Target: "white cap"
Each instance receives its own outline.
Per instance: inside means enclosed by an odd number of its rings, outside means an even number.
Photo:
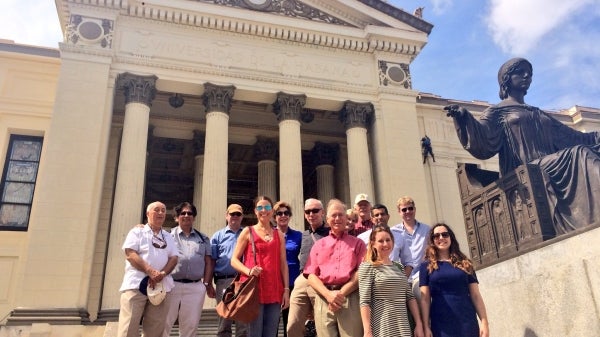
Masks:
[[[166,296],[166,292],[165,290],[162,282],[156,283],[154,288],[152,288],[148,284],[147,291],[147,296],[150,302],[154,305],[158,305],[162,303]]]
[[[367,194],[361,193],[356,195],[354,204],[356,205],[357,204],[362,201],[366,201],[370,203],[372,202],[369,199]]]

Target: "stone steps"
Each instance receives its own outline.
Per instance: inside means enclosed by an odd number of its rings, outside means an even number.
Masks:
[[[215,337],[217,332],[218,324],[218,315],[214,309],[204,309],[196,333],[196,337]],[[179,329],[177,324],[171,329],[170,337],[179,337]],[[283,327],[280,320],[279,330],[278,337],[283,335]],[[235,327],[233,327],[234,330],[232,335],[235,336]]]

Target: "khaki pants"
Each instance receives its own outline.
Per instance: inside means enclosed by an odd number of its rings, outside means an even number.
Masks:
[[[127,290],[122,293],[120,299],[120,308],[117,337],[139,337],[139,324],[143,316],[142,329],[144,337],[162,337],[164,329],[166,315],[168,311],[168,302],[169,292],[163,302],[157,306],[151,304],[146,296],[137,290]]]
[[[287,333],[288,337],[304,337],[305,323],[309,314],[313,309],[317,295],[315,291],[308,285],[308,280],[301,273],[294,282],[294,287],[290,296],[290,304],[287,325]]]
[[[359,299],[359,292],[355,291],[347,297],[343,307],[335,312],[329,311],[327,302],[323,297],[319,296],[315,299],[315,323],[318,337],[352,337],[363,336],[363,328],[360,314]]]

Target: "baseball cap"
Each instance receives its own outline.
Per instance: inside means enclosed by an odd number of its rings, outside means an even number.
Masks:
[[[230,204],[227,209],[227,213],[239,212],[243,214],[244,213],[242,207],[238,204]]]
[[[369,199],[367,194],[361,193],[356,195],[354,204],[356,205],[357,204],[362,201],[366,201],[370,203],[372,202]]]
[[[140,292],[144,295],[148,297],[149,301],[154,305],[158,305],[162,303],[166,296],[166,292],[163,285],[162,281],[156,284],[154,288],[151,288],[148,284],[149,278],[147,275],[141,282],[139,288]]]

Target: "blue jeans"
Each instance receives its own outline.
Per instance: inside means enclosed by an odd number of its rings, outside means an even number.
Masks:
[[[271,304],[261,304],[259,310],[259,314],[256,320],[250,323],[248,329],[248,337],[276,337],[278,333],[279,320],[280,316],[281,306],[279,303],[275,303]]]

